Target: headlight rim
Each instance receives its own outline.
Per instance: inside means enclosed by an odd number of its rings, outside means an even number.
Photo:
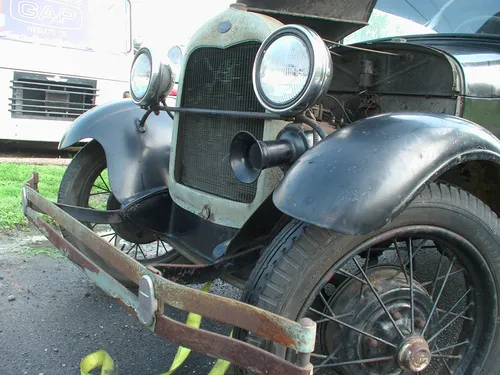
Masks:
[[[136,53],[131,65],[129,82],[131,99],[136,104],[140,106],[145,107],[157,104],[161,101],[163,95],[168,95],[174,85],[174,78],[172,70],[169,64],[166,64],[161,61],[150,47],[142,46]],[[132,88],[132,70],[137,60],[141,54],[146,54],[149,59],[151,67],[151,76],[145,94],[141,97],[136,96]]]
[[[295,24],[289,24],[281,27],[276,30],[265,39],[257,53],[253,67],[252,76],[254,91],[261,105],[268,111],[284,115],[294,115],[313,105],[326,93],[332,78],[333,65],[329,51],[321,37],[313,30],[306,26]],[[287,35],[291,35],[299,38],[305,45],[309,54],[310,63],[308,78],[302,90],[292,99],[285,103],[279,104],[275,103],[266,96],[263,91],[260,82],[260,69],[264,55],[272,44],[278,39]]]
[[[305,41],[301,34],[295,29],[287,29],[282,32],[277,33],[270,38],[267,44],[267,48],[263,49],[262,56],[258,61],[256,56],[254,67],[255,69],[254,77],[260,81],[260,70],[264,56],[267,51],[272,44],[279,39],[289,35],[297,37],[300,41],[304,43],[307,50],[310,64],[307,80],[300,93],[293,98],[286,102],[281,104],[275,103],[267,97],[262,88],[261,83],[254,86],[262,98],[266,98],[266,103],[272,103],[273,107],[279,110],[281,109],[288,108],[296,100],[302,96],[309,86],[313,76],[315,59],[313,51],[313,47],[308,38]],[[259,51],[257,55],[259,57]]]

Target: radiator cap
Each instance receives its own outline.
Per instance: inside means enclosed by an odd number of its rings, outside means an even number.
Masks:
[[[247,11],[247,5],[243,3],[231,3],[229,7],[232,9],[240,10],[243,11]]]

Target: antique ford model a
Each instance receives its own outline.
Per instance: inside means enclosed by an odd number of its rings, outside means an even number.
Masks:
[[[207,23],[190,39],[180,76],[176,107],[167,107],[164,101],[173,80],[170,68],[149,48],[138,50],[131,72],[131,99],[98,107],[78,118],[59,144],[62,149],[88,137],[94,139],[74,157],[63,179],[57,205],[36,194],[37,175],[23,189],[23,207],[29,219],[106,291],[125,304],[146,326],[175,343],[233,362],[237,373],[306,374],[312,372],[342,374],[495,374],[500,365],[499,312],[500,268],[499,230],[500,148],[498,124],[500,117],[500,5],[495,1],[394,1],[346,0],[280,1],[249,0],[233,5]],[[338,42],[385,11],[427,27],[428,34],[375,40],[348,46]],[[231,338],[187,327],[162,315],[164,303],[236,326]],[[182,285],[221,278],[243,289],[242,302],[206,294]],[[62,226],[63,237],[37,216],[36,210],[49,215]]]

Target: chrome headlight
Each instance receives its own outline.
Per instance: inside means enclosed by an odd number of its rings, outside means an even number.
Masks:
[[[319,35],[310,28],[298,25],[286,25],[276,30],[263,42],[257,54],[253,69],[253,82],[254,90],[259,101],[267,110],[285,115],[294,115],[316,104],[326,92],[331,82],[333,66],[329,50]]]
[[[155,58],[150,49],[146,47],[142,47],[137,51],[132,64],[130,76],[130,92],[132,100],[137,104],[143,106],[149,106],[159,103],[172,89],[174,81],[172,70],[168,64],[165,64]]]

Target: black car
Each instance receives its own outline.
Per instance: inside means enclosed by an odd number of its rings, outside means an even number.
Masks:
[[[172,341],[234,362],[236,373],[306,374],[314,368],[314,374],[497,374],[500,367],[500,221],[500,3],[496,0],[471,1],[465,0],[310,0],[248,0],[236,3],[206,23],[195,33],[186,47],[179,77],[148,47],[138,49],[131,71],[131,99],[100,106],[77,118],[60,143],[61,150],[89,137],[93,139],[73,159],[62,180],[57,207],[47,204],[27,186],[24,191],[26,213],[34,222],[32,208],[59,219],[65,239],[52,237],[104,289],[123,300],[144,324]],[[193,331],[176,331],[163,320],[161,302],[234,325],[233,338],[199,336]],[[241,303],[193,292],[179,285],[203,282],[221,278],[243,290]],[[167,106],[164,97],[178,80],[177,106]],[[138,303],[130,291],[139,283]],[[106,271],[106,283],[94,275]]]

